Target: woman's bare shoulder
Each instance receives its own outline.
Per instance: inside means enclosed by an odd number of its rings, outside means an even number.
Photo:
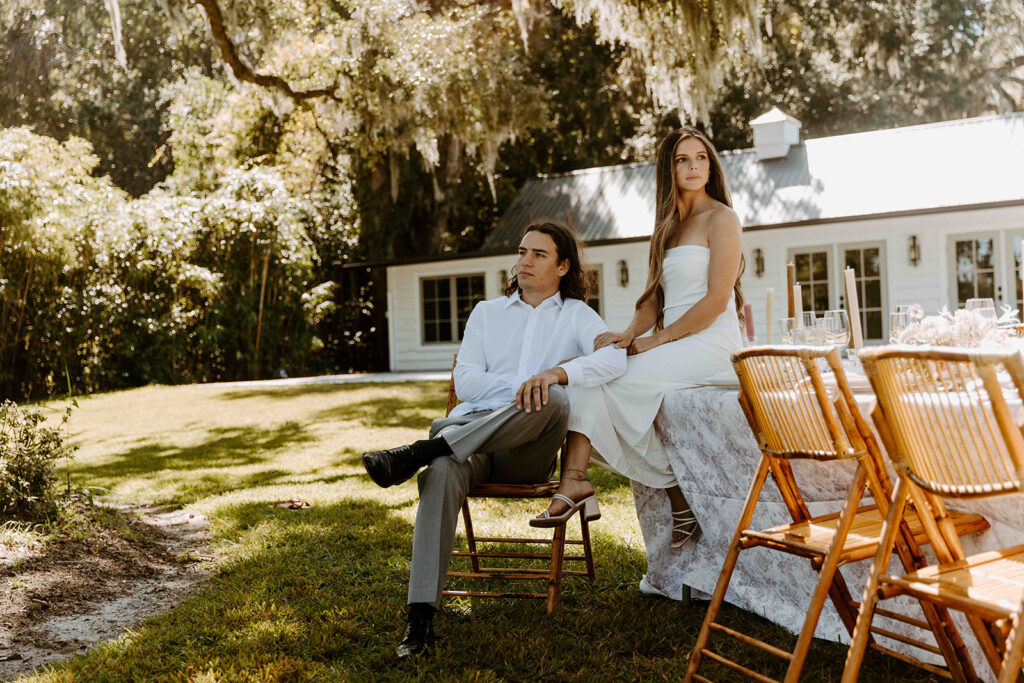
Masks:
[[[741,224],[738,216],[732,208],[720,202],[716,202],[717,206],[709,212],[707,221],[709,237],[713,239],[716,235],[721,233],[735,235],[739,235],[741,231]]]

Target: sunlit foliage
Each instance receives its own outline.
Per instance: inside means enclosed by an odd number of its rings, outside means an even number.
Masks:
[[[84,141],[73,137],[63,144],[16,127],[0,133],[0,254],[0,312],[6,324],[0,329],[0,395],[24,397],[162,382],[203,381],[271,376],[304,371],[315,342],[305,309],[319,305],[312,274],[314,253],[305,229],[311,207],[288,192],[278,173],[265,167],[227,172],[216,189],[202,200],[158,191],[133,201],[106,179],[90,175],[97,162]]]

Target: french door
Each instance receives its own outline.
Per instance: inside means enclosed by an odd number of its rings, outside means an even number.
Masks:
[[[998,305],[1003,302],[1002,289],[1000,285],[999,260],[997,256],[999,237],[997,233],[978,233],[950,237],[950,252],[952,280],[951,304],[954,310],[963,307],[969,298],[992,298]]]

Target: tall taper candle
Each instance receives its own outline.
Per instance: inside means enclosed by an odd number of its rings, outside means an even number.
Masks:
[[[769,344],[773,344],[774,294],[773,288],[767,288],[766,293],[766,330],[765,343]]]
[[[794,289],[793,289],[796,284],[795,270],[795,266],[792,262],[787,265],[787,317],[795,318],[795,305],[793,295]]]
[[[795,284],[792,289],[791,292],[794,302],[793,318],[795,318],[797,327],[803,327],[802,289],[800,284]]]
[[[852,340],[853,348],[857,350],[863,347],[863,341],[861,325],[861,320],[859,314],[858,292],[857,291],[855,270],[852,268],[846,268],[844,273],[845,277],[845,285],[848,314],[852,335]]]
[[[755,338],[755,333],[752,312],[752,306],[748,302],[744,307],[745,329],[748,342],[752,342]]]

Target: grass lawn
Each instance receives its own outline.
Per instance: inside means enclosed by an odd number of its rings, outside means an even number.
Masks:
[[[132,680],[207,681],[347,680],[660,679],[680,679],[704,614],[705,603],[682,604],[641,596],[636,587],[646,565],[628,481],[600,471],[593,471],[604,517],[593,525],[598,578],[594,584],[568,578],[563,591],[563,610],[548,618],[542,601],[449,601],[436,623],[440,640],[435,656],[415,663],[398,663],[392,655],[402,628],[416,498],[415,481],[383,491],[367,479],[358,460],[359,453],[420,438],[443,407],[447,383],[324,385],[293,387],[216,386],[150,387],[80,399],[70,427],[80,448],[71,470],[77,484],[108,488],[113,500],[160,503],[185,507],[211,517],[214,538],[224,559],[215,577],[182,605],[86,655],[36,674],[34,680],[73,681]],[[473,521],[483,528],[523,529],[526,518],[540,510],[536,502],[476,506]],[[807,680],[839,680],[846,647],[815,641],[803,676]],[[791,648],[796,638],[751,615],[727,607],[727,619],[771,641]],[[919,671],[886,659],[866,664],[861,680],[923,680]],[[739,655],[747,665],[779,678],[783,670],[775,660],[746,651]],[[294,512],[270,507],[271,503],[292,498],[310,501],[312,508]]]

